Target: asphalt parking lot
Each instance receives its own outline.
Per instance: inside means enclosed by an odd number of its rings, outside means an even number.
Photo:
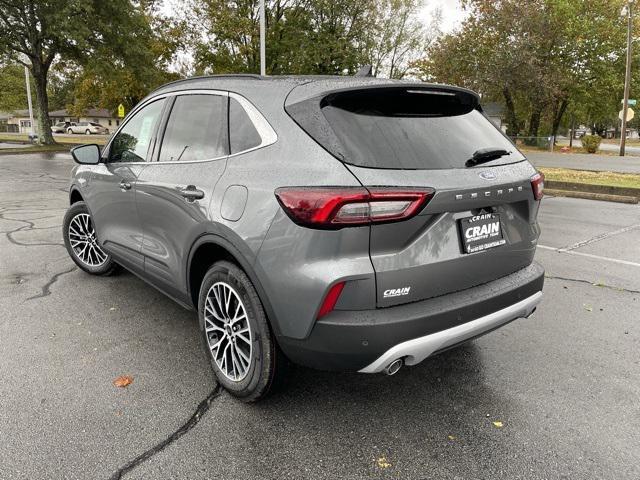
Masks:
[[[547,270],[545,297],[536,314],[391,377],[328,373],[295,368],[286,390],[257,405],[244,405],[217,389],[199,344],[195,317],[129,273],[109,278],[94,278],[77,270],[62,246],[60,221],[67,204],[68,173],[72,165],[69,155],[22,155],[0,155],[0,479],[156,479],[161,478],[330,479],[639,479],[640,470],[640,206],[560,198],[544,198],[540,220],[543,231],[537,257]],[[113,378],[127,374],[135,380],[126,390],[113,387]],[[144,453],[146,461],[130,463]]]

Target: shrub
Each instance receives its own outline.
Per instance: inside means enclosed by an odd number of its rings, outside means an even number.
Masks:
[[[602,138],[597,135],[585,135],[581,138],[582,146],[586,149],[588,153],[596,153],[600,145]]]

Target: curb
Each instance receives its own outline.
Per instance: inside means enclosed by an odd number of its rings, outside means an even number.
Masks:
[[[70,153],[70,147],[57,149],[50,149],[36,150],[38,149],[31,150],[27,147],[28,148],[4,149],[0,149],[0,156],[7,155],[23,155],[28,154],[51,153]]]
[[[639,198],[635,196],[606,194],[589,192],[584,191],[566,190],[555,189],[549,188],[545,188],[544,193],[550,196],[560,196],[565,197],[586,199],[612,202],[630,204],[639,204]]]
[[[545,186],[552,189],[567,191],[575,191],[611,195],[617,195],[635,197],[640,197],[640,188],[623,187],[602,185],[574,182],[565,182],[563,181],[545,180]]]

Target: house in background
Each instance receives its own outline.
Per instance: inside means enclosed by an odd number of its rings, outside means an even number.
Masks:
[[[100,124],[112,132],[120,125],[121,119],[117,118],[107,109],[86,109],[81,116],[76,116],[72,115],[65,109],[48,112],[52,125],[59,122],[91,122]],[[7,123],[9,131],[15,131],[21,133],[31,133],[31,127],[28,110],[17,110],[7,119]],[[37,133],[38,126],[36,113],[34,110],[34,131]]]
[[[9,131],[23,133],[31,133],[31,123],[28,110],[15,110],[7,120],[7,124],[9,128]],[[34,131],[37,131],[37,118],[34,111],[34,121],[36,125],[34,125]]]
[[[115,117],[109,110],[105,109],[92,108],[85,110],[81,116],[73,116],[65,109],[48,112],[52,124],[59,122],[90,122],[97,123],[108,129],[112,133],[120,124],[121,119]]]
[[[503,122],[503,116],[504,108],[499,103],[495,102],[491,102],[481,106],[484,113],[489,119],[495,125],[505,133],[506,133],[508,125]]]
[[[596,133],[593,129],[584,125],[580,125],[574,129],[573,132],[574,139],[578,139],[585,135],[592,135]],[[613,139],[620,138],[620,128],[616,127],[610,127],[606,129],[603,139],[604,138],[609,139]],[[628,127],[626,133],[626,138],[630,140],[636,140],[640,138],[640,135],[638,129]]]
[[[8,121],[13,115],[11,113],[5,112],[0,112],[0,132],[17,132],[17,126],[15,125],[9,124]]]

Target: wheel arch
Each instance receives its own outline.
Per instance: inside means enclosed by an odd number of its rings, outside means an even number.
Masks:
[[[274,316],[274,312],[265,291],[251,262],[231,242],[219,235],[211,234],[205,234],[196,240],[189,253],[186,268],[187,293],[197,311],[200,286],[205,274],[211,265],[217,261],[226,260],[238,265],[247,275],[256,289],[266,314],[270,326],[276,336],[280,336],[280,330]]]
[[[69,204],[72,205],[80,201],[84,201],[84,199],[82,195],[79,190],[78,188],[72,187],[70,191],[69,198]]]

